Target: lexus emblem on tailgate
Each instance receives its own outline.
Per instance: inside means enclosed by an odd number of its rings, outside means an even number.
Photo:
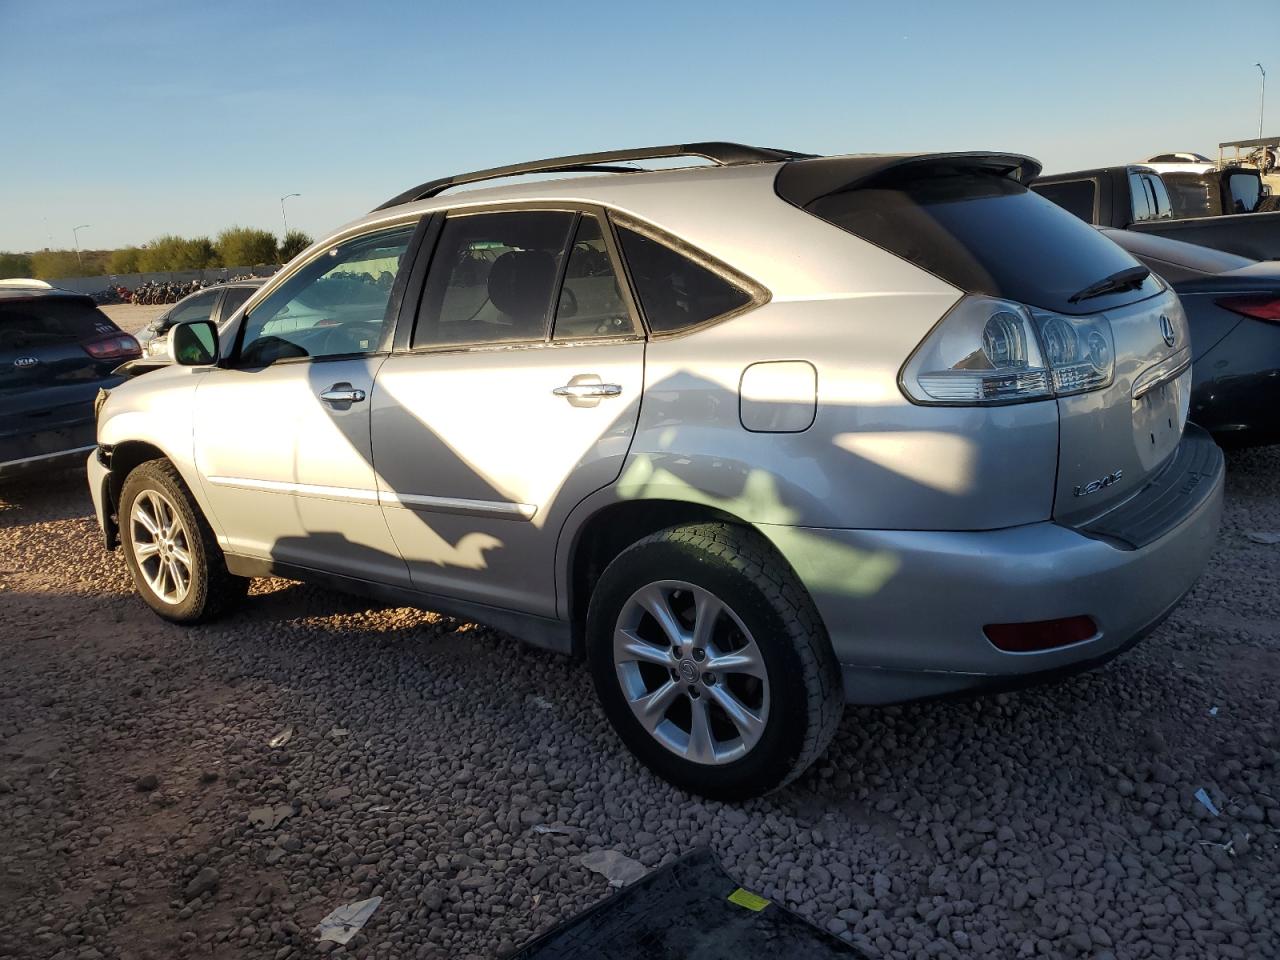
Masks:
[[[13,362],[13,366],[20,369],[33,367],[39,364],[39,358],[30,356],[17,357]]]
[[[1174,327],[1167,315],[1161,315],[1159,319],[1160,330],[1165,343],[1170,347],[1174,346],[1176,338]]]

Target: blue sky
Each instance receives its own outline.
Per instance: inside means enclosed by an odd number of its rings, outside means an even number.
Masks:
[[[1051,171],[1135,160],[1159,151],[1194,149],[1215,156],[1218,141],[1257,135],[1259,60],[1273,69],[1275,111],[1280,111],[1280,61],[1262,29],[1253,41],[1236,39],[1203,3],[1122,4],[941,2],[814,3],[560,2],[226,2],[215,4],[61,0],[0,0],[0,89],[5,89],[9,115],[0,127],[0,250],[70,247],[76,224],[87,249],[141,243],[163,232],[204,235],[234,223],[280,230],[279,196],[290,192],[289,222],[316,235],[358,215],[415,182],[462,170],[579,151],[709,139],[735,140],[823,153],[944,149],[1001,149],[1030,153]]]

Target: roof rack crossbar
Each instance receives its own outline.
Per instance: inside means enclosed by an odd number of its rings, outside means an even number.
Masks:
[[[441,178],[423,183],[404,192],[375,208],[379,210],[436,196],[454,186],[526,174],[564,172],[602,172],[631,173],[640,171],[632,168],[615,166],[620,163],[662,158],[683,157],[701,157],[721,166],[800,159],[813,155],[778,149],[757,147],[727,142],[702,142],[572,155],[498,167]]]

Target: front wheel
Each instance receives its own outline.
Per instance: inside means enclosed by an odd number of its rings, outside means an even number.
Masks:
[[[174,622],[191,623],[209,619],[246,594],[248,581],[229,573],[214,534],[199,511],[176,468],[160,459],[138,465],[127,477],[122,490],[119,507],[121,542],[127,566],[140,596],[159,615]]]
[[[777,790],[801,774],[827,747],[843,710],[839,675],[827,634],[807,593],[784,561],[753,531],[715,523],[673,528],[652,535],[622,552],[604,571],[593,594],[588,615],[588,659],[597,693],[607,716],[624,742],[650,769],[677,786],[714,799],[738,799]]]

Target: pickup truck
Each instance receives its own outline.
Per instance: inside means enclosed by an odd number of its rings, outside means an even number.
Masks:
[[[1257,260],[1280,259],[1280,211],[1259,212],[1259,207],[1269,206],[1259,172],[1251,167],[1230,167],[1198,173],[1172,173],[1163,175],[1147,165],[1127,165],[1043,176],[1031,183],[1029,187],[1091,224],[1133,230],[1218,249]]]

